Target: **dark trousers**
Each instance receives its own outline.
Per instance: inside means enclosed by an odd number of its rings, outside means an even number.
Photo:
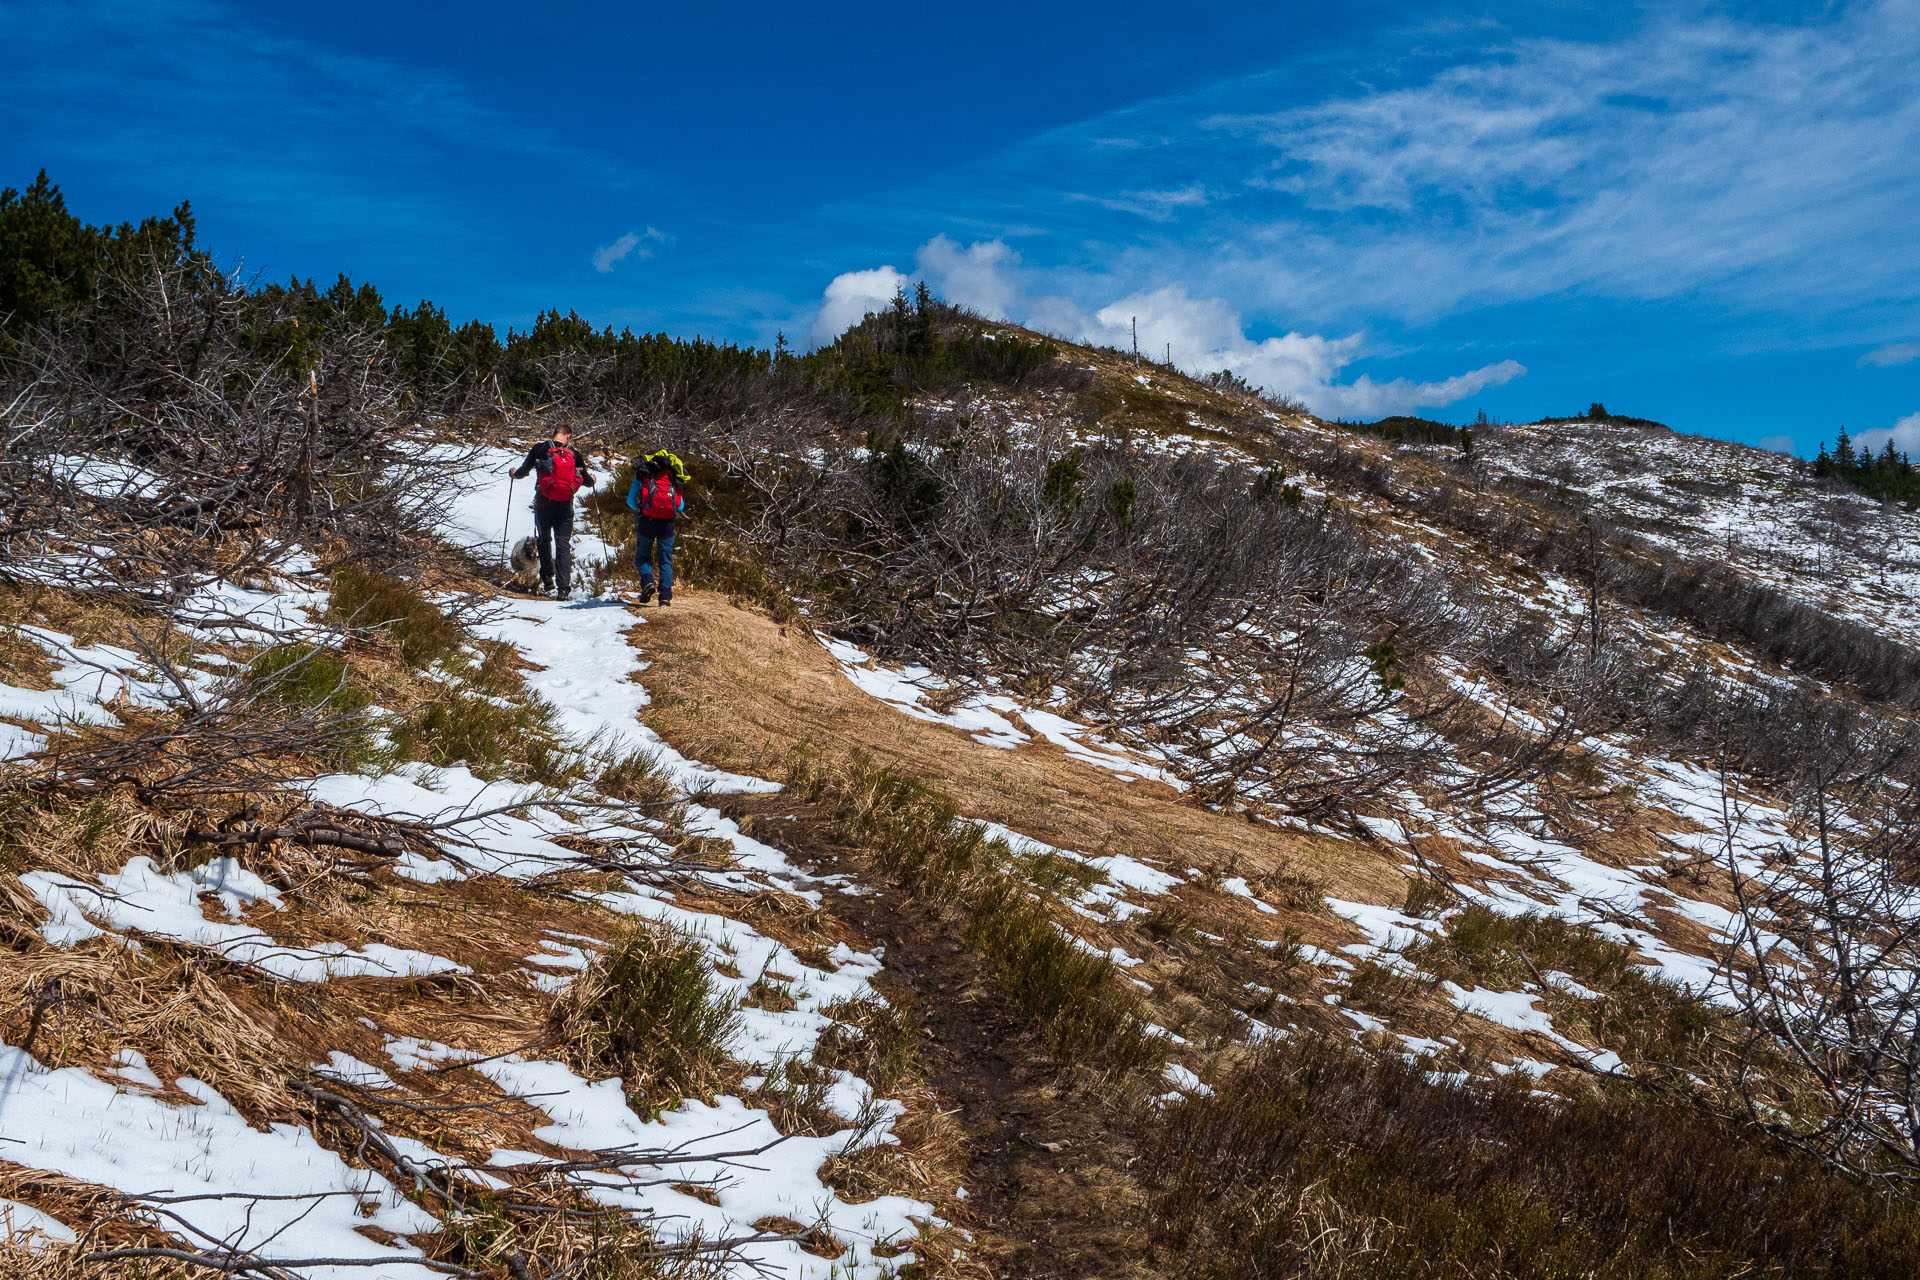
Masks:
[[[659,595],[663,602],[671,599],[673,580],[672,558],[675,532],[675,520],[639,516],[636,521],[637,530],[636,567],[643,589],[651,585],[654,577],[653,561],[657,547],[659,563]]]
[[[571,566],[571,542],[574,512],[572,501],[563,503],[536,496],[533,505],[539,552],[540,574],[543,585],[556,583],[562,594],[570,590]]]

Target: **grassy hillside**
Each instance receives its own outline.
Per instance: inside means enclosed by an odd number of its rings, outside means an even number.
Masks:
[[[0,459],[0,883],[7,903],[0,1160],[10,1274],[314,1276],[1898,1276],[1920,1270],[1911,1087],[1916,1050],[1916,519],[1779,457],[1611,415],[1447,434],[1414,420],[1364,426],[965,313],[921,292],[807,356],[602,332],[556,311],[507,340],[353,285],[264,287],[219,276],[182,211],[140,228],[86,228],[45,185],[0,199],[0,394],[8,449]],[[581,499],[576,600],[536,598],[501,563],[500,538],[531,531],[505,471],[558,421],[575,426],[603,481]],[[671,609],[634,604],[626,460],[664,444],[693,468]]]

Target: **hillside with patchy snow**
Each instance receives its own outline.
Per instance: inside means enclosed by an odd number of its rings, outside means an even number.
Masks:
[[[9,1014],[0,1026],[0,1184],[9,1262],[20,1275],[980,1277],[1909,1274],[1920,1253],[1912,1083],[1920,1077],[1913,690],[1916,517],[1825,488],[1775,454],[1611,423],[1516,426],[1476,434],[1473,451],[1389,442],[1105,352],[1051,343],[927,305],[858,326],[805,371],[779,365],[679,407],[669,429],[695,472],[671,609],[636,604],[618,461],[644,444],[618,416],[566,406],[615,478],[580,498],[575,600],[536,596],[500,565],[501,537],[529,531],[502,437],[546,426],[535,414],[442,420],[432,448],[370,453],[362,423],[407,403],[397,392],[310,408],[323,438],[278,437],[246,477],[212,469],[191,437],[79,450],[52,400],[14,401],[32,450],[5,461],[17,500],[0,591],[0,832]]]

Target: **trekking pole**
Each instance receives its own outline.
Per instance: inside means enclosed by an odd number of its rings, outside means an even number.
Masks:
[[[511,520],[513,487],[515,482],[514,478],[510,473],[508,500],[505,517],[503,521],[503,532],[501,542],[501,564],[504,570],[508,565],[507,545]]]

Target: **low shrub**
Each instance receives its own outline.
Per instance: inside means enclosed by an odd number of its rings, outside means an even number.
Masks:
[[[534,699],[509,703],[478,695],[449,692],[409,714],[389,730],[394,750],[403,759],[422,760],[439,767],[463,762],[477,776],[490,779],[515,775],[554,787],[576,779],[581,771],[559,741],[550,707]]]
[[[1609,990],[1643,976],[1629,949],[1588,929],[1553,917],[1534,915],[1506,915],[1472,904],[1447,920],[1442,936],[1427,938],[1405,953],[1409,962],[1438,978],[1466,985],[1512,989],[1534,981],[1535,970],[1561,970],[1592,987]]]
[[[835,1080],[832,1072],[798,1057],[781,1057],[762,1071],[759,1084],[750,1091],[748,1099],[752,1104],[766,1109],[779,1133],[823,1138],[847,1128],[847,1119],[835,1111],[830,1101]]]
[[[1278,895],[1294,910],[1317,914],[1327,913],[1326,899],[1328,884],[1326,880],[1287,863],[1276,870],[1261,877],[1261,886]]]
[[[777,622],[790,623],[799,617],[798,609],[791,597],[770,578],[763,563],[733,541],[707,533],[687,531],[676,535],[674,565],[677,585],[722,592],[733,598],[748,601],[765,609]]]
[[[387,757],[377,738],[372,720],[366,713],[373,704],[373,693],[355,679],[352,671],[339,652],[306,644],[284,644],[261,651],[248,665],[245,697],[253,697],[314,720],[299,747],[334,771],[357,772],[372,768]]]
[[[1604,1280],[1772,1275],[1859,1277],[1920,1274],[1920,1207],[1890,1198],[1707,1113],[1639,1090],[1611,1090],[1577,1098],[1536,1099],[1520,1081],[1489,1089],[1456,1086],[1430,1076],[1425,1067],[1322,1036],[1269,1043],[1214,1084],[1214,1094],[1177,1101],[1152,1118],[1142,1139],[1140,1169],[1153,1187],[1159,1235],[1177,1260],[1173,1273],[1209,1280],[1364,1276],[1381,1280],[1423,1280],[1472,1275],[1528,1280],[1576,1276]]]
[[[371,692],[354,681],[343,657],[332,650],[304,644],[281,644],[262,651],[247,666],[250,685],[271,700],[287,706],[306,707],[348,714],[362,711],[373,703]]]
[[[1629,1062],[1697,1067],[1712,1075],[1716,1046],[1752,1039],[1735,1031],[1726,1015],[1684,989],[1655,976],[1635,962],[1633,951],[1584,927],[1543,915],[1503,915],[1475,904],[1450,918],[1441,937],[1425,939],[1406,951],[1406,961],[1438,980],[1508,990],[1539,985],[1545,972],[1561,971],[1595,992],[1599,998],[1575,1000],[1550,985],[1547,997],[1574,1007],[1569,1013],[1585,1023],[1596,1041]]]
[[[920,1025],[913,1011],[900,1003],[905,997],[895,992],[885,1001],[875,997],[839,1000],[822,1011],[834,1022],[821,1033],[812,1057],[820,1067],[849,1071],[865,1080],[880,1096],[892,1096],[913,1079],[917,1065],[916,1042]]]
[[[962,819],[952,805],[909,774],[856,757],[840,769],[827,766],[802,751],[789,758],[789,787],[810,799],[831,804],[843,837],[864,847],[877,863],[899,877],[915,896],[955,908],[964,916],[966,940],[991,962],[999,986],[1026,1018],[1037,1024],[1060,1059],[1097,1064],[1112,1072],[1135,1072],[1163,1058],[1141,1015],[1138,999],[1108,956],[1082,948],[1054,922],[1047,889],[1022,875],[1028,862],[974,823]],[[1059,880],[1059,868],[1043,862],[1043,880]]]
[[[993,880],[976,901],[966,937],[993,961],[1000,986],[1025,1014],[1044,1026],[1055,1053],[1063,1058],[1096,1057],[1117,1071],[1134,1071],[1162,1057],[1138,1011],[1138,999],[1120,985],[1117,967],[1107,955],[1087,950],[1062,931],[1044,904],[1027,893],[1011,876]]]
[[[510,642],[496,639],[479,639],[476,644],[481,660],[470,665],[466,673],[466,682],[478,691],[500,697],[514,697],[524,692],[525,682],[521,674],[520,650]]]
[[[671,776],[664,767],[659,751],[642,748],[624,754],[605,767],[595,781],[596,787],[604,794],[631,804],[648,807],[662,807],[672,804],[677,797],[677,791]]]
[[[1021,878],[1040,891],[1068,898],[1081,898],[1106,881],[1107,877],[1099,868],[1088,863],[1051,850],[1040,850],[1016,855]]]
[[[338,565],[331,573],[331,592],[328,619],[344,626],[382,630],[397,647],[402,658],[413,666],[427,666],[456,652],[463,640],[459,626],[413,585],[355,564]]]
[[[619,1075],[638,1109],[651,1112],[692,1095],[704,1095],[717,1085],[727,1057],[724,1047],[736,1024],[735,1006],[715,993],[712,973],[700,942],[686,936],[641,925],[613,939],[563,995],[551,1015],[549,1030],[571,1064],[582,1070]]]

